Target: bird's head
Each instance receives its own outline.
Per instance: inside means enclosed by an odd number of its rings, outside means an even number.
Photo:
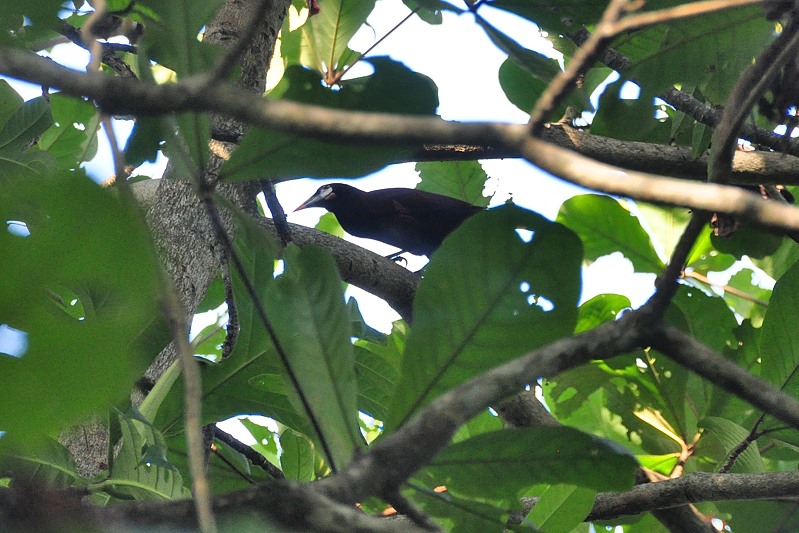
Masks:
[[[295,212],[304,209],[314,207],[321,207],[330,210],[334,205],[335,200],[347,195],[350,191],[357,190],[352,187],[341,183],[331,183],[320,187],[314,194],[294,210]]]

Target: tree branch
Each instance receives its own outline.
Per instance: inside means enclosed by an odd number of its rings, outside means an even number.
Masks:
[[[691,503],[698,503],[714,501],[763,500],[799,497],[799,473],[795,472],[774,472],[751,474],[715,474],[698,472],[684,477],[639,485],[624,493],[601,493],[597,495],[593,508],[586,521],[609,520],[622,516],[638,514],[658,509],[667,509]]]
[[[726,358],[700,343],[690,336],[671,326],[663,325],[652,331],[651,346],[683,366],[690,369],[719,387],[745,400],[754,406],[795,428],[799,428],[799,402],[792,396],[778,389],[773,385],[741,368]]]

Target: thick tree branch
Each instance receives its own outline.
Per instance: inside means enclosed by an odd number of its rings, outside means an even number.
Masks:
[[[526,159],[540,168],[573,183],[587,188],[650,202],[734,215],[761,225],[792,230],[799,229],[799,209],[775,202],[764,201],[760,196],[735,187],[712,184],[700,184],[641,172],[627,171],[601,163],[533,138],[527,138],[522,146],[522,151]]]
[[[743,399],[767,413],[795,428],[799,428],[799,402],[792,396],[778,389],[773,385],[741,368],[731,361],[700,343],[694,338],[671,326],[663,325],[652,331],[651,342],[653,347],[681,365],[690,369],[719,387]]]
[[[586,521],[609,520],[626,515],[633,515],[653,510],[671,508],[691,503],[699,503],[713,501],[760,500],[792,498],[799,498],[799,472],[770,472],[754,474],[725,474],[695,473],[681,478],[637,485],[629,491],[622,493],[602,493],[598,494],[593,508]]]
[[[619,321],[604,324],[589,332],[559,340],[515,360],[495,368],[446,393],[414,415],[409,422],[393,433],[382,438],[365,453],[355,458],[345,469],[335,476],[319,481],[315,486],[325,494],[339,501],[353,503],[371,496],[389,495],[448,444],[451,438],[461,425],[490,405],[521,391],[527,383],[539,377],[549,377],[583,364],[592,359],[602,359],[630,351],[642,345],[650,316],[648,312],[639,310],[625,314]]]

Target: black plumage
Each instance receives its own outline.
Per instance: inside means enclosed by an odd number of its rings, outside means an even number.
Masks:
[[[377,240],[398,247],[404,252],[429,256],[439,247],[443,240],[465,220],[484,209],[460,200],[416,189],[396,188],[383,189],[367,192],[342,183],[332,183],[319,188],[314,195],[300,205],[295,211],[311,207],[322,207],[333,213],[345,231],[355,236]]]

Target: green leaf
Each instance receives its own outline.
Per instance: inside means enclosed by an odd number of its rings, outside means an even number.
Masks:
[[[31,100],[16,108],[0,128],[0,175],[7,177],[18,175],[37,175],[44,176],[55,170],[55,162],[53,156],[46,152],[39,151],[35,145],[40,135],[52,125],[52,118],[48,102],[42,96]]]
[[[282,452],[280,459],[281,467],[287,479],[299,481],[312,481],[314,477],[314,450],[309,440],[302,435],[290,429],[286,429],[280,436],[280,441]]]
[[[253,223],[242,219],[235,245],[248,277],[255,287],[274,331],[307,403],[301,401],[293,381],[289,377],[238,273],[233,276],[234,297],[238,307],[241,331],[233,353],[218,364],[206,365],[203,370],[204,422],[212,422],[240,414],[261,414],[272,417],[313,439],[318,446],[323,440],[328,448],[316,448],[323,453],[330,452],[334,457],[328,459],[338,468],[347,463],[355,449],[363,443],[357,424],[356,381],[348,315],[344,307],[342,285],[332,258],[318,248],[308,247],[300,250],[292,246],[285,251],[285,272],[276,280],[272,276],[277,244]],[[169,434],[181,431],[183,385],[179,381],[173,387],[158,414],[157,426]]]
[[[755,283],[755,277],[757,276],[753,270],[744,268],[739,271],[731,277],[726,286],[735,289],[748,296],[750,298],[745,298],[733,293],[726,289],[723,296],[725,301],[736,313],[745,318],[752,320],[753,324],[758,327],[762,325],[762,321],[767,309],[768,303],[773,291],[761,287]]]
[[[711,236],[712,243],[716,249],[720,252],[728,254],[740,259],[745,255],[754,258],[762,259],[775,253],[782,243],[784,237],[761,228],[743,224],[735,230],[733,234],[725,238]]]
[[[203,382],[203,424],[211,423],[240,414],[265,414],[304,433],[312,431],[306,419],[297,413],[288,398],[281,375],[282,371],[273,347],[239,274],[233,276],[233,291],[239,314],[240,331],[235,348],[228,358],[216,364],[201,365]],[[254,285],[259,288],[259,296],[263,302],[267,287],[274,283],[273,268],[278,255],[278,244],[253,222],[240,216],[234,244],[247,276]],[[155,426],[168,436],[183,432],[183,405],[184,385],[181,379],[171,384],[165,384],[164,388],[168,390],[154,420]],[[162,379],[156,385],[157,390]]]
[[[424,470],[455,494],[496,499],[514,499],[535,484],[568,484],[600,491],[622,491],[631,488],[638,463],[630,453],[616,444],[567,427],[533,427],[508,429],[499,432],[485,433],[450,446],[435,457]]]
[[[443,21],[443,11],[448,11],[459,14],[465,10],[456,7],[448,2],[441,0],[403,0],[403,2],[409,9],[413,10],[418,9],[417,15],[421,19],[429,24],[441,24]]]
[[[49,102],[43,97],[37,97],[26,102],[14,112],[2,126],[0,130],[0,149],[3,153],[22,152],[25,147],[33,143],[52,123],[52,119]]]
[[[484,501],[461,497],[447,492],[435,492],[431,489],[413,486],[412,490],[405,491],[404,494],[417,504],[428,514],[435,517],[442,530],[463,533],[502,533],[508,530],[507,523],[509,513],[506,508],[485,503]],[[516,526],[513,530],[529,530],[529,528]]]
[[[340,280],[334,261],[328,252],[312,245],[300,249],[290,245],[284,252],[285,271],[277,280],[274,290],[268,291],[265,303],[274,328],[307,404],[294,399],[296,409],[316,419],[318,426],[314,426],[317,442],[325,442],[328,448],[320,450],[333,455],[327,459],[339,469],[350,460],[355,449],[364,444],[358,429],[356,399],[356,378],[354,368],[354,358]]]
[[[571,333],[576,323],[582,253],[578,239],[569,230],[538,215],[513,206],[503,206],[473,216],[445,240],[428,265],[414,300],[414,324],[406,347],[401,376],[386,427],[393,430],[441,393],[463,383],[486,370]],[[533,233],[531,241],[517,231],[518,227]]]
[[[567,2],[560,0],[540,0],[533,2],[526,0],[494,0],[490,3],[492,7],[513,13],[534,23],[554,35],[561,34],[568,34],[583,25],[590,26],[596,23],[601,17],[606,5],[590,0],[571,0]]]
[[[91,159],[96,155],[97,147],[97,133],[100,122],[100,116],[95,106],[91,103],[84,100],[67,96],[60,93],[52,94],[50,101],[54,124],[40,136],[39,146],[53,155],[57,161],[60,169],[75,169],[82,163]]]
[[[12,115],[24,104],[24,100],[11,86],[6,79],[2,79],[0,82],[0,125],[5,125]]]
[[[272,176],[279,180],[308,176],[313,177],[361,177],[402,159],[414,152],[415,148],[400,146],[374,146],[346,142],[324,141],[257,128],[253,128],[243,138],[239,147],[222,168],[221,173],[226,180],[234,181]],[[425,115],[433,115],[438,104],[437,89],[431,80],[386,57],[378,57],[369,59],[375,70],[371,76],[348,81],[337,92],[324,87],[317,73],[295,66],[287,68],[283,78],[272,94],[294,101],[339,109]],[[402,86],[402,91],[396,91],[396,86]],[[386,94],[392,94],[392,98],[386,98]]]
[[[170,464],[166,458],[166,444],[162,435],[151,426],[141,421],[141,416],[134,413],[118,414],[122,433],[122,445],[112,467],[110,478],[96,486],[118,498],[142,500],[170,500],[190,497],[191,493],[184,483],[180,474],[174,466]]]
[[[402,353],[397,350],[395,339],[389,338],[385,347],[375,342],[360,341],[355,347],[355,370],[358,388],[358,409],[381,421],[387,417],[390,403],[399,377],[399,367]]]
[[[538,52],[526,49],[482,18],[476,15],[476,21],[484,30],[493,43],[508,55],[508,59],[500,66],[499,77],[500,85],[510,101],[524,112],[530,113],[539,97],[555,77],[561,73],[561,69],[557,60],[549,58]],[[575,107],[578,111],[587,110],[594,110],[588,96],[585,92],[578,88],[569,93],[561,106],[554,111],[555,117],[549,117],[556,119],[563,115],[567,105]]]
[[[146,161],[151,162],[155,161],[162,142],[164,139],[162,132],[163,119],[159,117],[137,117],[133,131],[127,141],[124,151],[126,161],[132,166],[137,167]]]
[[[218,276],[211,282],[204,298],[197,308],[196,313],[203,313],[209,311],[215,310],[225,303],[225,295],[224,282],[221,276]]]
[[[47,178],[0,178],[0,220],[26,222],[30,235],[26,237],[0,231],[0,268],[5,278],[0,285],[0,322],[24,332],[27,338],[27,350],[18,359],[0,355],[0,427],[16,438],[24,438],[34,432],[50,433],[127,397],[132,386],[169,338],[160,319],[158,264],[143,218],[136,209],[122,203],[112,191],[103,189],[78,172]],[[62,290],[68,290],[80,300],[84,315],[78,319],[61,310],[55,299]]]
[[[602,324],[616,319],[620,312],[626,309],[631,309],[631,303],[626,296],[611,294],[600,294],[580,305],[578,322],[574,333],[579,333],[593,329]]]
[[[319,13],[311,17],[302,27],[303,39],[307,47],[306,53],[310,55],[314,68],[323,73],[340,71],[344,66],[352,63],[354,58],[350,57],[348,45],[351,39],[364,23],[374,8],[375,0],[328,0],[321,8]]]
[[[760,340],[760,351],[762,363],[761,377],[780,388],[785,392],[794,396],[799,395],[799,339],[799,332],[793,325],[799,313],[799,264],[794,264],[777,282],[764,318]]]
[[[625,140],[642,141],[660,144],[668,144],[671,136],[671,127],[668,122],[655,116],[659,109],[654,100],[656,94],[646,91],[641,91],[637,98],[622,98],[622,90],[627,80],[621,79],[608,85],[601,95],[598,110],[591,123],[591,131],[595,134]]]
[[[596,495],[596,491],[589,489],[571,485],[557,484],[549,487],[540,495],[538,500],[527,518],[548,533],[570,533],[575,528],[581,525],[592,509]]]
[[[773,40],[774,23],[764,19],[761,8],[755,7],[725,10],[685,20],[676,21],[651,31],[637,32],[636,41],[627,46],[622,43],[631,37],[622,36],[620,43],[614,42],[614,48],[631,58],[635,64],[624,74],[651,91],[658,92],[674,84],[686,83],[697,86],[712,104],[724,104],[734,83],[757,55]],[[640,45],[643,39],[651,40],[645,48]]]
[[[580,236],[585,248],[585,258],[590,261],[620,250],[632,263],[637,272],[660,272],[664,266],[653,246],[650,237],[641,226],[637,218],[621,206],[618,201],[610,197],[602,195],[587,194],[574,197],[566,201],[561,207],[556,220],[568,227]]]
[[[249,418],[245,417],[240,419],[241,423],[257,442],[250,446],[274,465],[280,465],[277,443],[277,435],[268,428],[254,422]]]
[[[749,438],[749,431],[743,427],[727,419],[716,417],[706,417],[700,421],[699,426],[705,428],[719,440],[726,454],[728,454],[734,449]],[[746,473],[758,473],[767,471],[765,465],[758,449],[758,445],[756,441],[749,443],[745,450],[736,459],[731,472]],[[719,458],[722,462],[727,459]]]
[[[137,13],[143,18],[146,29],[139,43],[139,54],[147,54],[158,63],[172,70],[182,79],[194,74],[198,74],[208,69],[219,55],[220,48],[212,46],[198,38],[204,26],[209,23],[221,4],[223,0],[212,0],[199,3],[188,0],[140,0],[137,4]]]
[[[0,455],[0,467],[6,476],[12,477],[15,484],[22,486],[44,486],[58,488],[84,485],[84,481],[78,473],[74,460],[67,449],[60,443],[54,439],[44,437],[26,445],[24,450],[12,450],[10,455]]]
[[[456,162],[417,162],[415,169],[419,174],[422,181],[417,185],[417,189],[456,198],[481,207],[487,207],[492,197],[482,196],[488,178],[479,161],[460,161]]]

